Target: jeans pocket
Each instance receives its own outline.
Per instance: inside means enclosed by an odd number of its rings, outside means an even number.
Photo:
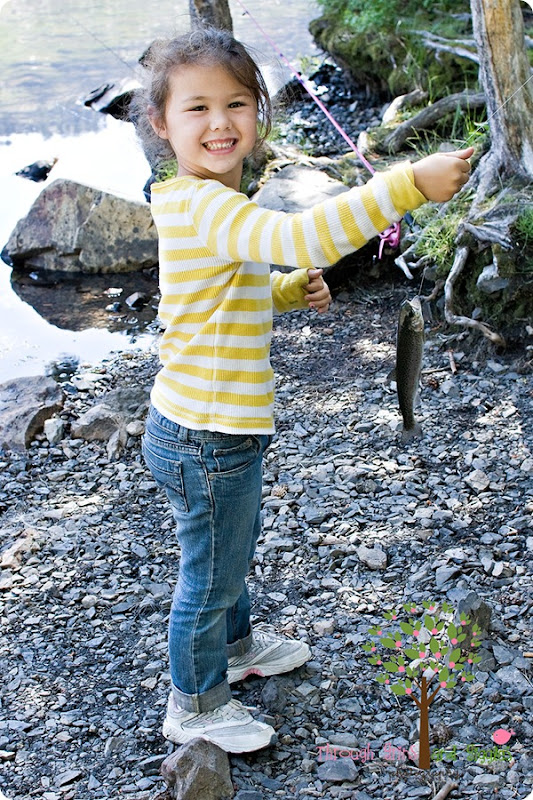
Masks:
[[[261,447],[260,443],[255,436],[248,436],[246,437],[231,437],[241,441],[237,441],[228,442],[228,446],[223,448],[219,447],[213,450],[213,458],[216,465],[216,474],[221,474],[236,473],[246,470],[250,465],[254,463],[260,451]]]
[[[183,473],[183,466],[177,452],[173,451],[166,451],[164,455],[156,453],[149,445],[145,436],[142,443],[142,450],[145,461],[155,481],[160,487],[165,489],[173,508],[178,511],[188,512],[188,507],[184,484]]]

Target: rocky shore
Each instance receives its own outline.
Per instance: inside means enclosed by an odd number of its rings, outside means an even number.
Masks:
[[[525,798],[533,790],[531,659],[523,655],[533,650],[531,568],[533,545],[533,384],[527,359],[467,349],[464,333],[443,335],[435,325],[426,344],[420,417],[425,437],[406,448],[400,447],[397,399],[387,376],[393,364],[396,318],[405,287],[346,286],[325,316],[297,312],[276,319],[272,356],[277,378],[277,435],[265,461],[263,533],[250,577],[255,619],[310,642],[314,659],[295,673],[269,679],[251,678],[235,687],[235,695],[271,722],[278,732],[279,744],[263,752],[229,759],[236,800],[315,798],[406,800],[433,797],[448,780],[458,783],[451,799]],[[3,679],[0,706],[0,791],[10,800],[91,800],[123,797],[146,800],[167,796],[158,768],[173,748],[160,733],[169,686],[165,628],[179,557],[169,508],[143,464],[140,449],[143,409],[158,361],[154,351],[120,355],[99,365],[87,365],[62,382],[66,398],[56,426],[50,426],[21,454],[1,454],[0,499],[4,512],[0,538],[0,668]],[[444,601],[475,615],[484,634],[474,681],[440,693],[429,711],[433,760],[430,771],[419,770],[404,754],[417,739],[418,710],[408,697],[396,697],[380,683],[362,648],[385,613],[407,602]],[[80,420],[94,405],[116,405],[119,391],[126,432],[114,440],[74,438]],[[498,730],[512,731],[506,759],[491,738]]]

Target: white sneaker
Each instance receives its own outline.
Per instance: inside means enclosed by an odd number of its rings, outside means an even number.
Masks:
[[[251,649],[242,656],[233,656],[228,659],[228,671],[227,675],[229,683],[239,681],[253,674],[265,677],[286,672],[301,666],[311,658],[311,651],[308,645],[301,641],[281,637],[265,627],[257,627],[253,629]]]
[[[163,736],[174,743],[183,744],[195,738],[201,738],[211,742],[227,752],[234,753],[251,752],[269,746],[276,738],[275,730],[265,723],[255,720],[242,704],[234,699],[211,711],[202,713],[190,712],[180,708],[176,703],[171,692],[169,699],[166,717],[163,726]]]

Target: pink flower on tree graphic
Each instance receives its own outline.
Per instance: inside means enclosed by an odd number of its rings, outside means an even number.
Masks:
[[[452,606],[445,601],[440,606],[435,602],[424,601],[420,610],[412,603],[403,604],[403,611],[410,615],[419,614],[419,619],[411,616],[408,621],[399,621],[400,611],[386,612],[384,616],[386,620],[399,626],[399,630],[385,630],[385,626],[370,628],[369,634],[377,638],[377,642],[365,644],[362,649],[369,654],[370,664],[384,668],[385,672],[378,675],[375,680],[390,687],[393,693],[399,696],[406,695],[412,699],[420,710],[420,731],[419,766],[423,769],[430,769],[429,722],[429,707],[441,689],[453,689],[457,684],[472,681],[474,677],[471,668],[481,660],[471,648],[476,648],[481,642],[481,629],[462,613],[458,625],[453,623],[455,612]],[[434,682],[434,687],[430,693],[429,688]],[[413,637],[410,643],[405,640]]]

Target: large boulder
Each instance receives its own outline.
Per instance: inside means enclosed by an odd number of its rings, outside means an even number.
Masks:
[[[94,188],[59,178],[45,188],[33,204],[27,216],[18,222],[9,239],[2,254],[20,268],[89,273],[107,273],[128,272],[155,265],[158,261],[157,234],[148,204],[132,201]]]
[[[271,177],[252,199],[262,207],[283,212],[300,212],[339,194],[348,191],[348,187],[342,183],[330,177],[324,172],[308,167],[296,165],[291,165],[282,169]]]
[[[63,391],[53,379],[40,376],[32,376],[12,380],[0,385],[0,447],[13,450],[23,450],[28,447],[33,437],[43,428],[44,422],[63,407],[64,397]]]

